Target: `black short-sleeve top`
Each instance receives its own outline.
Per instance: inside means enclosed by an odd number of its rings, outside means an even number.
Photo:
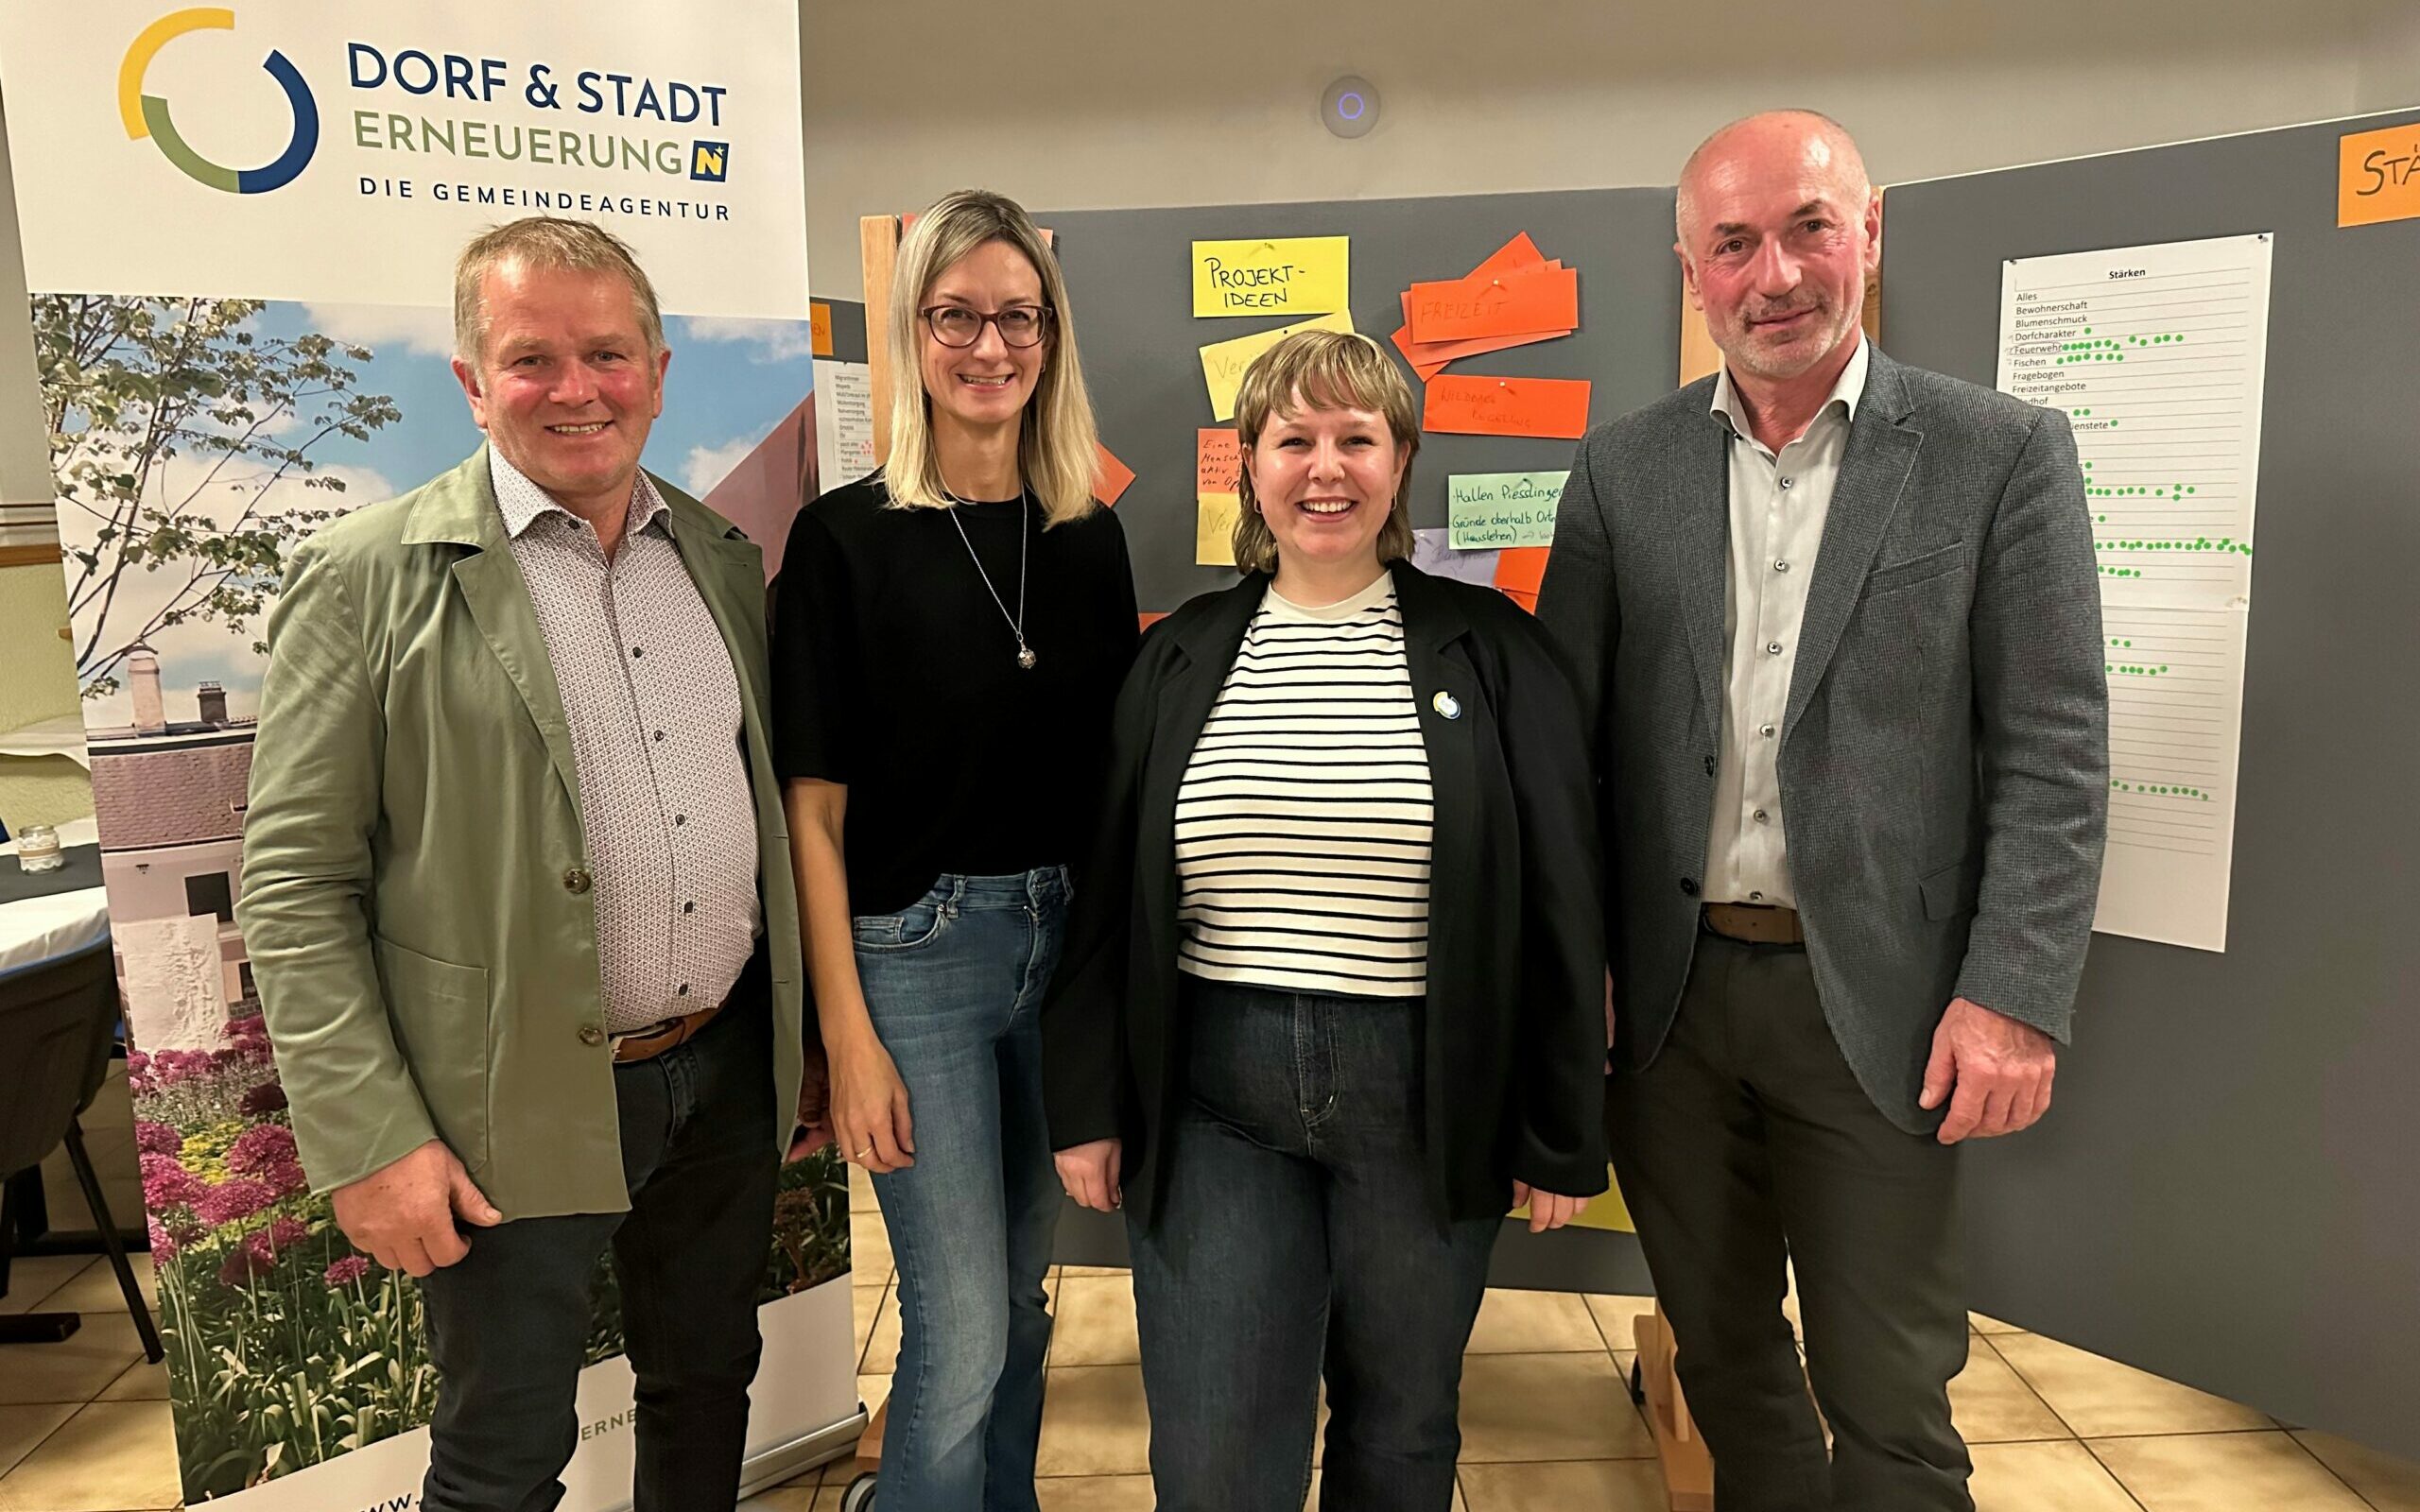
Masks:
[[[823,779],[848,787],[843,850],[854,914],[892,913],[917,901],[942,873],[1000,875],[1075,861],[1084,853],[1104,779],[1111,709],[1140,639],[1131,565],[1120,524],[1109,508],[1045,529],[1040,507],[1016,500],[967,503],[949,509],[891,507],[878,474],[826,493],[796,516],[777,579],[771,645],[776,765],[782,779]],[[1011,623],[1019,609],[1022,555],[1024,634],[1036,664],[1020,668]]]

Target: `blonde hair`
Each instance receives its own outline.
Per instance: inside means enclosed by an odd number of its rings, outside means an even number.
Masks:
[[[1412,462],[1420,444],[1419,418],[1414,397],[1400,370],[1371,337],[1352,333],[1311,329],[1287,337],[1254,359],[1240,381],[1235,415],[1241,455],[1248,460],[1268,423],[1295,414],[1298,408],[1372,410],[1385,415],[1402,463],[1402,479],[1374,545],[1381,563],[1413,557],[1414,539],[1409,512]],[[1240,470],[1237,484],[1241,506],[1231,541],[1236,564],[1242,572],[1274,572],[1279,551],[1246,467]]]
[[[1022,206],[1001,195],[980,190],[960,190],[942,198],[917,218],[900,249],[891,283],[888,342],[890,363],[890,451],[881,472],[892,506],[907,507],[947,507],[953,505],[941,473],[922,373],[923,305],[934,283],[961,258],[994,241],[1022,252],[1040,277],[1049,321],[1043,369],[1021,419],[1019,462],[1047,526],[1090,514],[1098,483],[1098,433],[1080,367],[1065,287],[1056,257]]]
[[[539,269],[617,273],[629,283],[650,354],[666,350],[657,293],[627,244],[593,222],[548,216],[528,216],[492,228],[474,237],[458,257],[454,282],[453,313],[456,354],[475,368],[483,359],[488,319],[484,302],[484,282],[489,273],[508,264]]]

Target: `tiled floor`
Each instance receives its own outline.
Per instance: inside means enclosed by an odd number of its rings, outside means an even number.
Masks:
[[[2420,1468],[2323,1435],[2288,1431],[2264,1415],[1979,1316],[1968,1367],[1952,1387],[1958,1422],[1974,1448],[1976,1500],[1985,1512],[2420,1512]],[[1466,1361],[1459,1506],[1468,1512],[1663,1512],[1666,1503],[1646,1424],[1626,1395],[1632,1323],[1646,1299],[1497,1291],[1487,1298]],[[162,1372],[145,1364],[104,1263],[42,1259],[21,1262],[0,1312],[72,1308],[86,1313],[85,1328],[67,1346],[0,1349],[0,1512],[146,1512],[177,1504],[173,1452]],[[1124,1273],[1067,1266],[1050,1279],[1057,1321],[1041,1455],[1045,1512],[1125,1512],[1152,1506],[1130,1280]],[[854,1277],[860,1395],[873,1406],[886,1397],[898,1346],[898,1309],[888,1244],[863,1185],[856,1191],[857,1263]],[[844,1460],[751,1500],[742,1512],[834,1512],[859,1466]]]

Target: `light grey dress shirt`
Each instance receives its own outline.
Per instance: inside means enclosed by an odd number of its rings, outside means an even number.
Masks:
[[[646,472],[640,472],[622,536],[609,563],[595,532],[491,448],[492,477],[515,559],[527,583],[569,725],[593,891],[607,1029],[618,1035],[720,1004],[749,961],[759,926],[756,820],[742,750],[742,698],[727,646],[672,540],[672,517]]]
[[[1794,906],[1776,758],[1809,585],[1855,413],[1865,386],[1871,349],[1862,336],[1829,396],[1805,433],[1776,454],[1755,439],[1726,367],[1717,380],[1710,409],[1728,425],[1728,540],[1724,625],[1726,655],[1719,762],[1703,881],[1704,901]]]

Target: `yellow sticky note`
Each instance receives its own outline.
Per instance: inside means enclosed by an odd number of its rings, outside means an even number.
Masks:
[[[1196,318],[1254,315],[1331,313],[1349,309],[1349,236],[1327,236],[1280,239],[1197,241],[1192,244],[1193,313]]]
[[[1350,332],[1354,329],[1349,312],[1337,312],[1273,330],[1201,347],[1200,352],[1214,418],[1224,422],[1234,419],[1237,388],[1253,360],[1289,335],[1308,328]]]
[[[1233,533],[1241,512],[1240,495],[1233,492],[1201,491],[1198,495],[1196,560],[1199,565],[1234,566]]]

